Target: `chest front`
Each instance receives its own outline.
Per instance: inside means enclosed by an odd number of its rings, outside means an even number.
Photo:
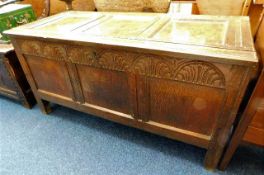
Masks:
[[[48,101],[66,106],[127,125],[199,146],[208,150],[205,161],[206,167],[215,168],[218,162],[229,135],[230,130],[243,95],[257,68],[258,62],[250,34],[248,19],[239,17],[225,17],[191,16],[187,19],[158,14],[92,13],[69,12],[9,31],[13,43],[19,54],[19,58],[32,88],[38,98],[38,103],[43,112],[49,112]]]

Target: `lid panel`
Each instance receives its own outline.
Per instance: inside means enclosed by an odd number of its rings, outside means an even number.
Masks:
[[[51,33],[58,32],[69,32],[81,26],[91,22],[94,20],[98,19],[102,16],[94,15],[89,16],[77,17],[71,16],[60,18],[49,23],[47,23],[43,25],[38,26],[32,29],[42,30],[46,32],[53,32]]]
[[[228,21],[210,21],[181,19],[179,20],[172,20],[163,27],[150,38],[152,39],[165,42],[179,43],[186,44],[198,45],[207,46],[215,46],[224,47],[226,40],[227,35],[226,35],[228,28]]]
[[[85,34],[101,36],[117,37],[124,38],[135,38],[138,36],[145,30],[149,27],[153,25],[155,22],[159,20],[159,18],[155,16],[145,16],[138,18],[133,17],[135,16],[127,15],[119,15],[115,16],[111,16],[106,20],[98,25],[88,29],[84,29],[84,31],[83,31]]]

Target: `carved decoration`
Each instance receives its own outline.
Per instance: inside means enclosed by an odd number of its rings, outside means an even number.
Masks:
[[[91,65],[95,65],[96,63],[96,52],[91,48],[72,47],[71,46],[68,50],[68,53],[70,61],[74,63],[79,64]]]
[[[180,65],[175,73],[175,79],[176,79],[197,84],[207,85],[217,87],[224,87],[225,85],[225,78],[223,73],[215,66],[213,64],[201,61],[189,61],[185,62]]]
[[[38,56],[41,55],[41,43],[37,41],[24,41],[21,45],[22,52],[26,54],[34,55]]]
[[[178,59],[173,59],[161,58],[163,59],[156,58],[158,59],[153,59],[151,67],[152,67],[152,73],[150,73],[156,77],[163,78],[165,78],[188,82],[196,84],[198,84],[216,87],[224,87],[225,85],[225,78],[223,73],[215,66],[213,64],[201,61],[189,61]]]
[[[216,66],[209,62],[188,60],[176,58],[162,57],[149,54],[143,54],[128,52],[106,49],[96,49],[91,47],[77,46],[65,46],[57,44],[34,41],[24,41],[21,46],[23,53],[40,56],[43,56],[49,59],[54,59],[60,61],[62,60],[69,61],[76,64],[82,64],[106,69],[120,71],[130,72],[136,74],[160,78],[163,78],[207,86],[223,88],[225,87],[225,76]]]
[[[160,57],[162,58],[159,58],[151,59],[151,74],[155,76],[156,77],[171,78],[173,77],[173,73],[177,66],[177,62],[178,63],[180,59],[175,58],[171,59]]]
[[[65,60],[67,57],[66,50],[64,46],[59,44],[52,44],[43,42],[35,41],[23,41],[21,44],[21,48],[23,53],[26,54],[38,56],[46,57],[46,58],[60,61],[61,60]]]
[[[136,54],[130,53],[121,52],[115,51],[105,51],[98,55],[99,59],[99,63],[101,66],[102,67],[108,69],[122,71],[128,71],[128,70],[130,67],[134,58],[135,58]]]
[[[149,68],[150,70],[150,58],[147,56],[139,56],[133,63],[132,68],[131,66],[131,71],[136,74],[145,75],[149,75],[150,73]]]
[[[172,67],[164,61],[160,61],[156,63],[154,67],[153,65],[154,71],[153,69],[154,73],[153,71],[154,75],[156,75],[157,77],[161,77],[170,78],[171,76],[172,69],[171,71],[171,69]]]
[[[66,51],[64,47],[60,45],[49,44],[45,44],[43,47],[43,54],[45,57],[54,58],[56,60],[63,60],[67,58],[67,56]]]

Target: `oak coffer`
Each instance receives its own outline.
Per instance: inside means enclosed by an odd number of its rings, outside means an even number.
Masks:
[[[36,102],[34,98],[33,94],[27,81],[24,73],[17,57],[14,50],[13,46],[10,44],[0,44],[0,95],[8,97],[22,103],[23,106],[27,108],[31,108]]]
[[[15,48],[39,106],[44,113],[50,112],[49,102],[55,103],[92,114],[127,125],[199,146],[208,150],[205,159],[205,166],[211,169],[215,168],[218,163],[228,137],[240,103],[248,84],[255,74],[258,67],[258,61],[251,36],[248,17],[191,16],[185,17],[175,17],[165,14],[139,13],[67,12],[7,31]]]

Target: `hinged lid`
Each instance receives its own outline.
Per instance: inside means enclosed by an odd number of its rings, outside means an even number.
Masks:
[[[248,17],[207,16],[200,15],[196,15],[184,17],[175,17],[167,14],[147,13],[129,13],[83,12],[66,12],[8,31],[7,33],[11,35],[16,35],[48,38],[64,40],[70,40],[94,43],[114,45],[130,47],[134,47],[174,52],[179,52],[202,55],[207,54],[240,60],[252,61],[257,62],[257,58],[255,55],[255,51],[251,34]],[[252,52],[250,58],[245,52]],[[218,49],[223,50],[231,50],[222,52]],[[240,54],[234,52],[240,52]]]

